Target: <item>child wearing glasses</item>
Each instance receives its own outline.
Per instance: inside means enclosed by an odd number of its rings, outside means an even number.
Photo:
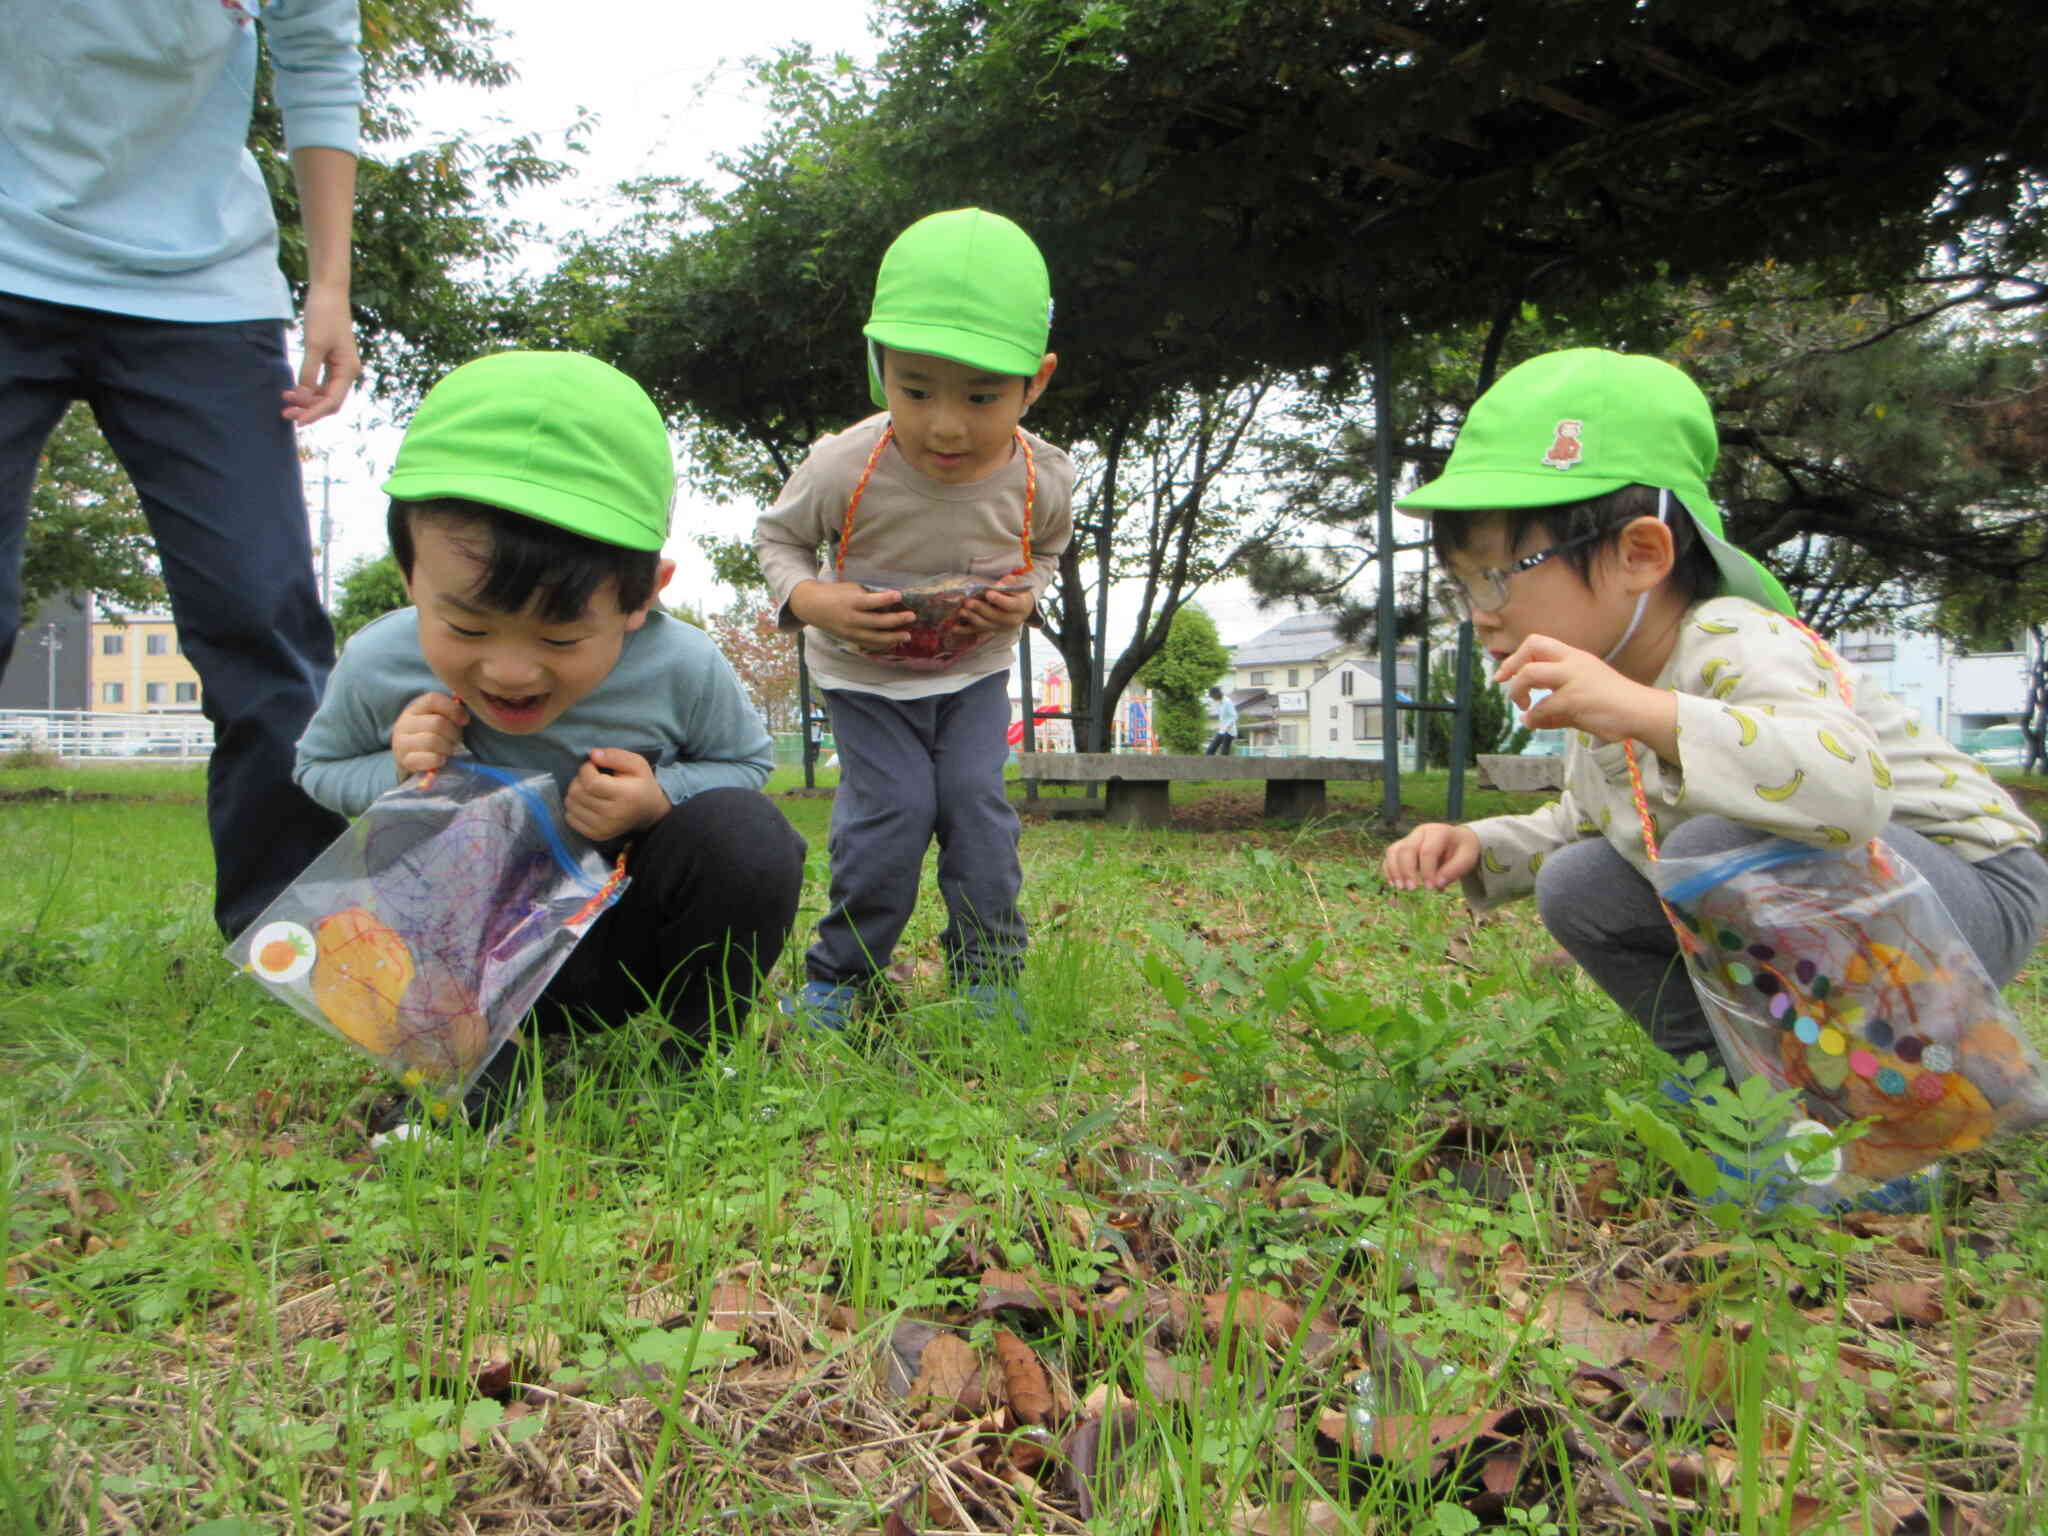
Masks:
[[[1879,836],[1935,888],[1995,984],[2005,985],[2034,948],[2048,912],[2048,864],[2038,851],[2040,832],[1982,767],[1921,724],[1913,711],[1809,639],[1777,579],[1724,538],[1722,519],[1706,488],[1718,449],[1710,404],[1684,373],[1656,359],[1581,348],[1538,357],[1505,374],[1472,408],[1442,475],[1397,503],[1402,511],[1429,518],[1450,604],[1468,619],[1528,726],[1568,730],[1564,791],[1535,813],[1420,826],[1386,850],[1383,877],[1397,890],[1442,889],[1457,881],[1478,908],[1534,893],[1544,925],[1605,991],[1673,1056],[1720,1056],[1655,893],[1623,743],[1632,740],[1663,858],[1715,855],[1773,836],[1844,847]]]

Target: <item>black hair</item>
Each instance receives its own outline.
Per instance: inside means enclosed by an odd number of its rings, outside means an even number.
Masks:
[[[1532,526],[1544,529],[1555,546],[1585,537],[1589,541],[1564,550],[1556,557],[1588,583],[1595,558],[1615,545],[1623,528],[1639,517],[1657,517],[1660,493],[1655,487],[1634,484],[1585,500],[1538,507],[1478,510],[1439,510],[1432,513],[1431,546],[1440,564],[1448,565],[1450,556],[1465,546],[1477,524],[1499,517],[1506,522],[1508,552],[1515,552]],[[1666,522],[1673,538],[1674,560],[1670,581],[1688,605],[1719,593],[1724,580],[1707,542],[1674,493]]]
[[[479,526],[488,534],[489,552],[471,597],[484,606],[508,614],[522,612],[539,597],[538,617],[549,623],[571,623],[582,616],[596,592],[611,581],[620,610],[629,613],[645,606],[655,593],[660,554],[603,542],[493,505],[460,498],[447,497],[412,501],[390,500],[386,531],[400,571],[410,580],[416,555],[412,529],[422,521]]]

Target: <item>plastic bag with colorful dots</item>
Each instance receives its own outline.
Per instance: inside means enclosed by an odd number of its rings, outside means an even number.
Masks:
[[[1723,855],[1657,861],[1654,874],[1691,977],[1733,1078],[1762,1074],[1776,1087],[1798,1090],[1811,1120],[1829,1131],[1867,1120],[1867,1130],[1832,1153],[1794,1168],[1809,1203],[1833,1204],[1989,1140],[2048,1122],[2048,1079],[2042,1063],[1932,886],[1879,839],[1847,852],[1772,838]]]
[[[597,849],[566,826],[555,780],[548,774],[525,777],[458,757],[433,774],[416,776],[377,799],[227,950],[229,960],[306,1018],[348,1041],[391,1070],[433,1107],[452,1107],[511,1034],[583,934],[625,887],[623,861],[610,869]]]

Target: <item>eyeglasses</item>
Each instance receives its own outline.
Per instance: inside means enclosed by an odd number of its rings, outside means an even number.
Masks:
[[[1595,541],[1611,530],[1600,529],[1551,546],[1513,561],[1508,566],[1483,568],[1475,572],[1469,585],[1455,577],[1445,576],[1436,583],[1435,590],[1440,601],[1462,619],[1469,620],[1475,610],[1498,613],[1510,600],[1508,583],[1515,576],[1535,568],[1556,555]]]

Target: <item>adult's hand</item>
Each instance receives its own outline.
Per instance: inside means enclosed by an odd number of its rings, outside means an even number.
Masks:
[[[306,348],[295,386],[284,391],[284,416],[302,427],[338,412],[362,372],[347,295],[309,291],[303,318]]]

